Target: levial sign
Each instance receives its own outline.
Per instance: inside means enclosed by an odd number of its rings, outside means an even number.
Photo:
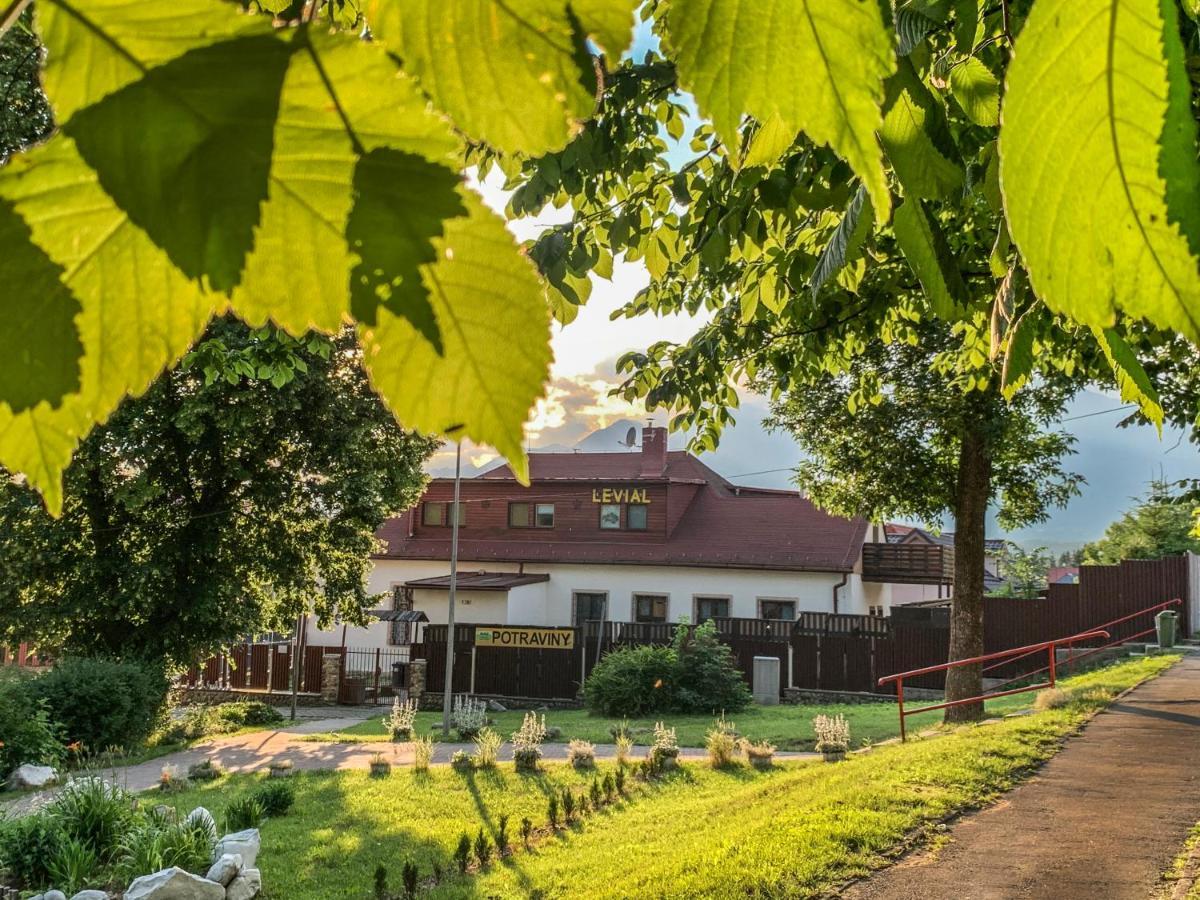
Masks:
[[[647,504],[651,502],[645,489],[630,488],[626,489],[605,488],[592,490],[592,502],[599,504],[616,504],[620,503]]]
[[[476,627],[475,632],[475,646],[480,647],[497,647],[572,650],[575,645],[575,629],[557,629],[506,627]]]

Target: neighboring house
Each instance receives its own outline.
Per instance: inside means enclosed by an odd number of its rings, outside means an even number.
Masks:
[[[926,529],[894,523],[886,523],[883,527],[886,540],[892,545],[927,545],[948,548],[952,553],[954,544],[954,532],[936,533]],[[892,605],[904,605],[933,601],[952,597],[952,582],[933,585],[927,584],[908,585],[892,591]],[[985,593],[992,593],[1005,584],[1002,568],[1002,556],[1005,544],[1005,539],[985,538],[984,583]]]
[[[1080,580],[1079,570],[1079,566],[1053,566],[1048,570],[1047,577],[1048,584],[1078,584]]]
[[[598,619],[632,622],[698,621],[713,617],[794,619],[802,612],[884,614],[893,602],[892,592],[913,583],[948,584],[947,553],[891,546],[862,520],[829,516],[798,493],[733,485],[688,452],[668,451],[665,428],[644,428],[640,452],[540,453],[530,455],[531,484],[522,487],[505,465],[461,482],[457,622],[564,627]],[[370,572],[368,590],[391,597],[390,608],[424,613],[434,624],[446,622],[454,481],[440,478],[431,481],[418,506],[388,521],[378,533],[382,545]],[[408,632],[400,621],[381,621],[367,629],[337,626],[324,634],[309,626],[308,642],[374,646],[407,642]],[[379,610],[378,616],[394,620],[391,610]]]

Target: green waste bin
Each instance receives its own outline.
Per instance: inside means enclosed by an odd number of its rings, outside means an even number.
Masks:
[[[1175,647],[1178,621],[1178,613],[1171,610],[1164,610],[1157,614],[1155,618],[1159,648],[1170,648]]]

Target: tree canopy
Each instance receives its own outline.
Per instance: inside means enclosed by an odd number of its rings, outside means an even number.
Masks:
[[[1168,483],[1157,479],[1135,506],[1109,525],[1100,539],[1085,545],[1081,551],[1082,561],[1087,564],[1115,564],[1124,559],[1157,559],[1190,551],[1200,554],[1200,537],[1193,533],[1193,519],[1194,501],[1185,493],[1177,491]]]
[[[258,0],[245,7],[216,0],[130,6],[117,0],[38,0],[34,26],[47,51],[42,79],[60,130],[44,144],[16,155],[0,175],[0,228],[7,251],[0,263],[9,323],[0,335],[0,463],[26,474],[57,510],[60,474],[85,433],[187,352],[211,316],[231,310],[255,327],[272,320],[294,335],[355,324],[374,386],[407,426],[491,442],[524,473],[520,426],[547,377],[549,330],[542,287],[501,223],[462,182],[463,168],[495,153],[514,163],[532,159],[547,184],[587,171],[584,134],[605,129],[605,102],[623,75],[612,71],[631,41],[636,0],[357,0]],[[1187,55],[1196,53],[1195,3],[1166,0],[910,0],[894,5],[868,0],[674,0],[639,5],[659,30],[671,79],[712,123],[710,149],[736,172],[760,165],[779,174],[761,193],[792,193],[794,174],[814,165],[825,174],[801,190],[826,214],[834,199],[877,228],[891,227],[932,302],[948,313],[961,287],[946,268],[938,202],[983,185],[1004,222],[996,238],[1001,262],[1014,242],[1038,305],[1096,331],[1124,388],[1153,411],[1153,390],[1124,343],[1106,332],[1125,315],[1200,338],[1200,175]],[[676,261],[672,233],[631,218],[632,248],[655,269]],[[771,224],[729,209],[702,225],[713,239],[712,255]],[[1030,372],[1041,312],[1003,343],[1014,379]],[[810,254],[838,261],[837,216],[801,237]],[[783,304],[777,275],[747,282],[745,306]],[[9,28],[30,0],[6,0],[0,28]],[[632,178],[629,192],[685,186],[686,178],[657,185]],[[587,247],[568,258],[567,275],[589,268]]]
[[[352,334],[291,338],[272,329],[254,330],[225,317],[215,322],[181,367],[159,378],[142,398],[128,402],[83,442],[66,474],[63,516],[53,519],[22,478],[6,478],[0,488],[0,643],[32,639],[45,648],[182,661],[253,632],[289,628],[300,611],[359,623],[372,602],[364,587],[370,555],[377,549],[376,529],[390,515],[415,503],[425,483],[422,466],[436,442],[402,430],[369,387]]]

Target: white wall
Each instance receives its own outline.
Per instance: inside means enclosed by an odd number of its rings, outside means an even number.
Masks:
[[[507,598],[505,592],[458,590],[456,594],[455,617],[457,623],[505,624],[508,613]],[[426,614],[431,624],[446,624],[448,619],[448,589],[415,589],[413,596],[413,608]]]

